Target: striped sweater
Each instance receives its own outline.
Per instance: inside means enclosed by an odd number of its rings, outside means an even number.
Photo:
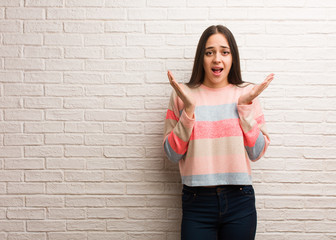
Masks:
[[[255,161],[263,156],[270,142],[266,128],[264,118],[259,101],[256,99],[249,105],[238,105],[238,97],[250,90],[253,85],[249,85],[244,87],[240,87],[230,84],[222,88],[209,88],[204,85],[202,85],[197,88],[190,88],[190,90],[196,100],[196,105],[194,118],[190,119],[184,110],[184,104],[174,91],[172,92],[165,120],[165,132],[163,144],[164,149],[167,156],[171,161],[178,163],[183,184],[190,186],[235,185],[252,185],[250,161]]]

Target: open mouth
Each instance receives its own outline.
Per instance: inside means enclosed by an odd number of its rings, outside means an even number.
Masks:
[[[212,71],[216,74],[220,74],[223,70],[223,68],[212,68]]]

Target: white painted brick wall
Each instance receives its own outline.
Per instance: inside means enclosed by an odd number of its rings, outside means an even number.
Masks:
[[[178,167],[165,158],[161,149],[163,122],[171,90],[165,73],[169,68],[182,83],[188,81],[198,40],[204,29],[213,24],[227,25],[234,34],[240,49],[242,72],[245,81],[260,82],[270,71],[276,74],[275,80],[262,96],[261,100],[272,141],[266,156],[252,165],[259,220],[257,234],[257,240],[336,240],[336,80],[336,0],[285,0],[256,1],[217,0],[213,1],[185,0],[0,0],[0,240],[32,239],[37,240],[102,240],[107,239],[140,240],[179,240],[181,209],[180,191],[181,187]]]

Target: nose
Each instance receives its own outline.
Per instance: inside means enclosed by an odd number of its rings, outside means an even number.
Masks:
[[[215,55],[214,53],[214,57],[213,61],[216,62],[220,62],[220,54],[216,53]]]

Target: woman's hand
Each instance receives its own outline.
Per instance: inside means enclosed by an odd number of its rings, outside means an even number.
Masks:
[[[192,95],[189,91],[187,91],[176,81],[174,77],[170,71],[167,73],[170,84],[174,89],[179,98],[183,101],[187,115],[191,118],[193,118],[196,102]]]
[[[238,100],[238,105],[244,105],[251,104],[253,100],[265,90],[273,79],[274,79],[274,74],[272,73],[273,74],[269,74],[262,83],[254,86],[249,92],[245,94],[240,96]]]

